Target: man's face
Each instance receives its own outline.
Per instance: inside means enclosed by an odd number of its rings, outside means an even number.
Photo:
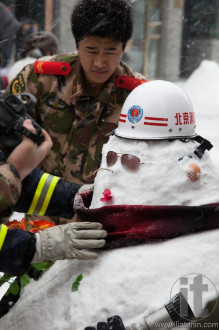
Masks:
[[[103,38],[96,36],[86,36],[83,40],[79,42],[78,48],[78,52],[80,60],[86,79],[89,84],[96,85],[102,85],[110,78],[112,74],[116,71],[121,59],[123,52],[123,44],[110,38]]]

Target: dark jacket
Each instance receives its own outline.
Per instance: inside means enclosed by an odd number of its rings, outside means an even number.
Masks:
[[[32,260],[36,250],[36,235],[33,233],[19,229],[12,229],[7,231],[7,234],[5,238],[4,243],[0,252],[0,271],[6,273],[11,273],[15,275],[20,275],[26,271],[28,267]],[[1,224],[0,231],[2,226],[5,226]]]
[[[73,206],[73,202],[75,195],[79,189],[78,185],[71,182],[66,182],[60,178],[56,185],[45,214],[47,216],[56,216],[67,218],[69,219],[73,217],[74,213]],[[14,208],[14,211],[27,213],[29,209],[31,203],[38,186],[40,180],[44,172],[37,168],[22,181],[22,189],[20,197],[17,203]],[[36,215],[39,213],[33,213]]]

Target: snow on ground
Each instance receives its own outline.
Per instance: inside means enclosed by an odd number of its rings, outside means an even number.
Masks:
[[[122,248],[106,252],[101,252],[98,259],[94,261],[59,261],[38,281],[27,286],[19,301],[7,315],[3,317],[0,323],[0,329],[21,330],[83,330],[85,326],[94,325],[99,321],[105,320],[110,316],[117,314],[121,316],[127,326],[136,316],[148,313],[160,307],[170,299],[171,290],[175,282],[184,275],[192,273],[201,274],[208,277],[219,289],[219,281],[218,274],[219,270],[218,257],[218,252],[215,248],[218,243],[218,230],[182,237],[167,241],[141,246]],[[79,274],[83,274],[84,277],[77,292],[71,292],[71,285]]]
[[[21,330],[82,330],[85,326],[94,325],[99,321],[104,320],[108,317],[118,313],[123,319],[126,326],[133,321],[132,320],[150,312],[164,305],[170,298],[172,288],[177,280],[184,275],[191,273],[201,274],[209,278],[219,291],[218,236],[219,230],[215,230],[197,234],[193,234],[162,242],[158,242],[134,247],[122,248],[100,253],[98,260],[88,261],[57,261],[38,282],[33,282],[25,288],[19,300],[9,313],[2,318],[0,324],[0,329]],[[195,110],[198,133],[211,141],[216,146],[209,152],[217,166],[219,159],[219,134],[218,130],[219,114],[219,67],[215,62],[203,61],[199,68],[195,71],[187,81],[179,83],[187,92],[191,98]],[[79,274],[84,274],[78,291],[71,293],[71,285]],[[210,299],[210,295],[203,296],[204,302]]]
[[[219,112],[219,93],[218,89],[219,85],[219,66],[216,62],[204,60],[201,64],[185,82],[179,84],[189,95],[194,107],[196,119],[197,126],[197,130],[198,134],[210,140],[214,146],[214,147],[210,152],[215,164],[219,166],[219,132],[218,128]]]

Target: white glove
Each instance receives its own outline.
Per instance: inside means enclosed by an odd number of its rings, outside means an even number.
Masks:
[[[90,183],[92,184],[85,184],[80,187],[78,191],[78,193],[82,193],[88,191],[90,191],[94,189],[94,183]]]
[[[105,240],[99,238],[103,238],[107,236],[107,232],[102,229],[102,224],[93,222],[74,222],[68,224],[51,227],[43,231],[39,231],[36,235],[36,252],[32,261],[34,263],[40,262],[46,260],[78,259],[86,260],[90,259],[94,259],[98,257],[97,253],[85,250],[83,249],[94,249],[103,247],[105,244]]]

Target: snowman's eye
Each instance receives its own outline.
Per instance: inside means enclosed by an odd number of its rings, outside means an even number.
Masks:
[[[107,164],[109,167],[113,166],[116,162],[117,161],[117,157],[121,157],[121,164],[125,170],[127,170],[133,172],[137,172],[139,168],[141,163],[139,158],[133,155],[129,154],[119,154],[115,152],[111,151],[109,151],[106,158]],[[120,155],[122,156],[119,156]]]
[[[138,171],[140,164],[140,159],[137,157],[133,155],[127,154],[123,154],[121,157],[121,163],[124,168],[129,171],[134,172]]]
[[[106,161],[107,159],[107,165],[110,167],[114,165],[116,163],[117,159],[117,153],[113,152],[114,151],[109,151],[107,154]]]

